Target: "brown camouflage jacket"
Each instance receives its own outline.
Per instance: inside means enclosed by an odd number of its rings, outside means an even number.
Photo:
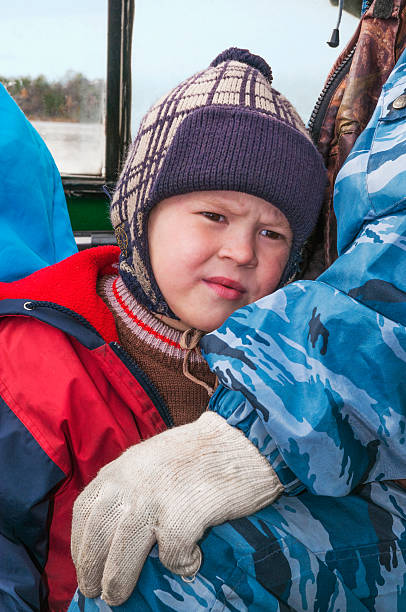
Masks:
[[[323,157],[328,171],[328,186],[322,214],[317,228],[309,247],[309,253],[302,277],[307,278],[315,278],[334,261],[337,255],[336,244],[336,222],[332,205],[333,185],[338,172],[343,164],[357,138],[366,126],[377,103],[382,87],[406,45],[406,0],[374,0],[363,16],[354,35],[333,66],[309,122],[309,128],[314,141]]]

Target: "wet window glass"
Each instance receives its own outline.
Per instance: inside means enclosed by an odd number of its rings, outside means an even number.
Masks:
[[[272,68],[274,87],[286,95],[296,106],[303,120],[307,122],[329,71],[335,60],[356,29],[358,18],[347,12],[343,13],[340,29],[340,45],[336,48],[330,48],[326,43],[337,23],[338,9],[330,0],[292,0],[285,2],[278,0],[204,0],[204,2],[185,0],[136,0],[133,47],[133,133],[137,128],[141,118],[152,103],[174,86],[197,70],[206,68],[213,58],[224,49],[233,46],[245,48],[265,58]]]
[[[0,80],[45,140],[53,155],[60,172],[65,175],[103,175],[105,162],[105,131],[104,127],[107,48],[107,0],[71,0],[68,4],[46,0],[34,3],[23,0],[15,0],[9,3],[3,3],[0,27]]]

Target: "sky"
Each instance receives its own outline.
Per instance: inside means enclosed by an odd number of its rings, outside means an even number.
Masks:
[[[337,21],[338,9],[330,4],[329,0],[181,0],[139,0],[136,4],[136,14],[134,30],[134,45],[133,95],[136,103],[134,120],[136,124],[149,105],[176,84],[196,71],[206,67],[223,50],[231,46],[246,48],[266,59],[273,71],[273,86],[287,96],[297,107],[304,120],[308,119],[329,71],[339,52],[351,37],[357,27],[358,19],[344,12],[340,32],[341,46],[337,49],[332,49],[326,44]]]
[[[147,108],[159,97],[182,79],[207,66],[218,53],[230,46],[240,46],[264,57],[271,66],[274,77],[273,85],[287,96],[297,107],[304,120],[308,119],[329,70],[341,49],[355,31],[357,19],[344,13],[340,33],[342,42],[338,49],[331,49],[326,43],[336,22],[338,10],[326,0],[167,0],[135,0],[135,17],[133,47],[133,131]],[[0,74],[11,77],[44,74],[48,79],[58,80],[69,70],[81,72],[88,78],[105,78],[106,68],[107,0],[71,0],[67,3],[56,0],[14,0],[3,4],[0,25]]]
[[[60,79],[69,69],[82,72],[89,78],[104,78],[106,73],[107,2],[107,0],[70,0],[66,3],[59,0],[13,0],[8,2],[4,0],[2,4],[0,26],[0,74],[8,76],[19,76],[24,75],[35,76],[43,74],[50,79]]]

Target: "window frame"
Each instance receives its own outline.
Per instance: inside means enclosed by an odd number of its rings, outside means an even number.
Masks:
[[[113,189],[118,177],[125,154],[131,142],[131,58],[132,36],[134,16],[134,0],[108,0],[107,59],[106,82],[106,105],[105,116],[106,120],[105,141],[105,176],[86,175],[62,175],[62,181],[66,197],[70,199],[85,198],[103,198],[103,186]]]

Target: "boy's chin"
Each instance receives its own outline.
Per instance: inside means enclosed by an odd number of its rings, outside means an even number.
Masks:
[[[226,315],[228,316],[214,317],[205,317],[205,316],[193,318],[187,321],[178,321],[182,325],[182,329],[184,330],[193,328],[201,331],[205,333],[210,333],[222,326],[225,321],[231,316],[232,312]]]
[[[207,333],[211,332],[220,327],[222,323],[218,325],[210,324],[206,324],[197,320],[195,321],[186,322],[182,320],[177,319],[177,320],[162,316],[159,316],[160,319],[168,325],[173,328],[183,332],[190,329],[195,329]]]
[[[195,329],[205,333],[209,333],[221,327],[226,320],[231,316],[236,309],[233,309],[228,312],[214,313],[215,312],[207,313],[200,313],[202,314],[195,313],[194,316],[189,317],[181,317],[177,319],[170,318],[163,315],[154,315],[171,327],[180,331],[185,331],[189,329]]]

